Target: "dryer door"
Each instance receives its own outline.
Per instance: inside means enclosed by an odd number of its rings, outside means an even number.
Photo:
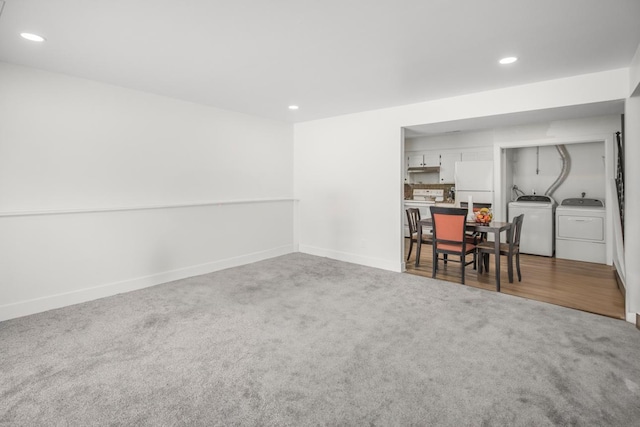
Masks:
[[[604,219],[600,217],[567,214],[563,213],[558,213],[557,233],[557,237],[568,239],[594,241],[600,242],[604,241]]]

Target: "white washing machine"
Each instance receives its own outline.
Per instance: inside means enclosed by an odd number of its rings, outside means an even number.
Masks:
[[[554,229],[555,222],[554,217],[556,207],[556,203],[550,196],[532,195],[519,196],[517,200],[508,204],[508,213],[509,221],[520,214],[524,214],[520,242],[520,252],[523,253],[553,257],[555,248]]]
[[[576,198],[564,199],[561,204],[556,210],[556,257],[559,258],[606,264],[606,214],[603,201],[596,199]]]

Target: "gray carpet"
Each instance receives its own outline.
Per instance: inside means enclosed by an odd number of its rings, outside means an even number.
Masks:
[[[300,254],[291,255],[0,323],[0,424],[5,425],[266,425],[289,426],[322,425],[452,425],[541,426],[550,425],[628,426],[640,424],[640,333],[630,323],[547,304],[405,274],[396,273]]]

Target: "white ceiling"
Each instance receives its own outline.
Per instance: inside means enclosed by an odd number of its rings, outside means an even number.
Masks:
[[[297,122],[405,104],[628,66],[640,42],[640,0],[185,0],[6,0],[0,23],[0,60],[72,75],[279,120]],[[26,30],[48,38],[44,44],[29,43],[18,36]],[[521,60],[510,66],[499,66],[496,60],[507,55],[517,55]],[[301,105],[297,112],[287,110],[289,104]]]

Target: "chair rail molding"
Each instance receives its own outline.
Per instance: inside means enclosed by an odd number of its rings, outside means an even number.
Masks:
[[[300,200],[290,197],[279,197],[275,198],[240,199],[228,200],[222,200],[165,204],[149,205],[127,206],[101,207],[91,208],[73,208],[49,210],[8,211],[0,212],[0,218],[5,217],[35,216],[50,215],[84,214],[142,210],[168,209],[198,207],[261,203],[282,202],[297,202]]]

